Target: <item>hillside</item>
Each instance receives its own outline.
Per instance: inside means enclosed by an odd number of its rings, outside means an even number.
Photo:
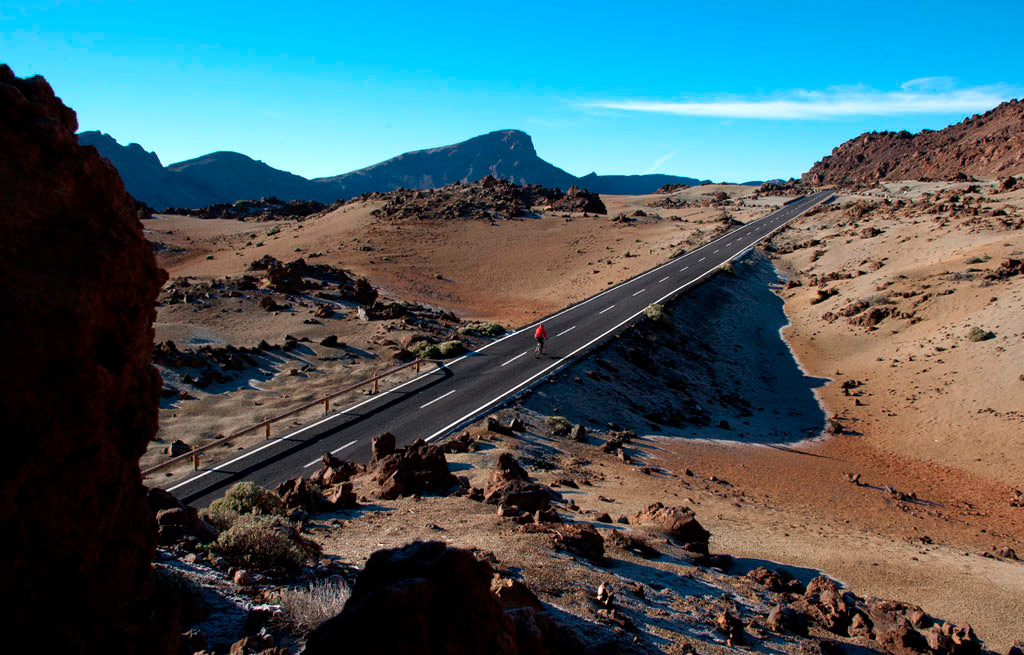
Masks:
[[[137,199],[157,208],[178,207],[193,209],[217,204],[271,197],[283,200],[309,200],[328,203],[369,193],[437,188],[457,182],[475,182],[490,176],[524,185],[537,185],[566,191],[574,185],[595,193],[638,195],[652,193],[665,184],[691,186],[701,183],[695,178],[666,175],[589,175],[578,178],[539,157],[530,136],[520,130],[501,130],[478,136],[456,144],[405,153],[361,170],[311,180],[273,167],[238,152],[217,152],[163,167],[156,153],[146,151],[140,144],[120,145],[112,136],[96,131],[83,132],[78,135],[80,145],[92,145],[117,168],[129,192]]]
[[[925,130],[915,134],[906,131],[865,133],[840,145],[802,176],[803,182],[811,184],[873,184],[880,181],[932,179],[939,180],[953,180],[967,176],[990,178],[1024,173],[1024,102],[1012,99],[981,115],[975,115],[939,131]]]

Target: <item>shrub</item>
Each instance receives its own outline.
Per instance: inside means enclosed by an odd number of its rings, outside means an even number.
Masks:
[[[681,247],[673,251],[669,258],[675,259],[682,256],[686,254],[687,250]]]
[[[972,342],[979,342],[995,338],[996,335],[992,332],[975,326],[971,328],[968,334],[968,339]]]
[[[214,501],[203,512],[203,517],[209,522],[220,530],[227,530],[242,515],[254,514],[259,515],[283,515],[283,506],[280,499],[272,492],[256,485],[251,482],[241,482],[232,486],[223,497]]]
[[[545,420],[551,434],[556,435],[567,435],[571,432],[573,425],[566,418],[559,416],[551,416]]]
[[[989,259],[989,257],[979,257],[975,256],[970,258],[971,259],[966,260],[966,264],[978,264],[987,262]]]
[[[266,232],[267,237],[268,236],[272,236],[278,234],[280,231],[280,227],[276,226],[274,226]]]
[[[735,275],[735,272],[733,264],[730,261],[719,266],[719,269],[721,272]]]
[[[496,337],[505,333],[505,328],[498,323],[488,322],[475,322],[459,328],[458,332],[463,335]]]
[[[312,583],[305,589],[283,589],[279,594],[277,601],[281,608],[281,616],[276,620],[284,627],[294,634],[301,637],[306,635],[326,620],[335,616],[341,612],[351,593],[349,588],[345,583],[326,580]]]
[[[410,346],[409,350],[415,357],[425,359],[439,359],[441,354],[438,346],[425,341],[419,341]]]
[[[458,356],[466,352],[466,348],[462,342],[458,340],[452,340],[441,343],[438,347],[439,354],[442,359]]]
[[[273,516],[244,515],[238,517],[228,529],[221,533],[211,547],[216,552],[227,558],[235,565],[251,568],[262,569],[279,566],[293,570],[304,566],[311,557],[318,554],[316,545],[301,538],[295,528],[282,518]]]
[[[659,304],[650,304],[644,311],[644,313],[648,319],[656,323],[664,323],[668,321],[664,311],[664,306]]]

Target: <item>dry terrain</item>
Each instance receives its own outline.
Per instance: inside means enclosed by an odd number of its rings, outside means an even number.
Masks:
[[[691,505],[713,536],[712,551],[833,575],[859,595],[898,598],[951,620],[971,622],[989,647],[1003,650],[1024,631],[1024,568],[1005,548],[1024,554],[1024,509],[1010,506],[1012,490],[1024,486],[1021,402],[1024,346],[1021,342],[1022,279],[1002,262],[1022,258],[1024,189],[1002,191],[995,182],[937,183],[891,183],[839,198],[773,238],[769,253],[793,282],[778,290],[791,325],[781,331],[804,373],[825,383],[814,391],[837,433],[811,439],[804,433],[775,441],[751,433],[730,437],[711,427],[673,433],[623,415],[617,422],[642,434],[636,454],[663,472],[649,477],[611,457],[562,453],[558,466],[600,482],[576,501],[581,508],[628,514],[657,499]],[[164,216],[145,222],[172,282],[186,276],[201,283],[244,274],[263,255],[333,265],[369,279],[385,297],[515,327],[664,261],[677,247],[691,248],[712,235],[724,210],[741,222],[761,215],[784,197],[754,197],[754,188],[702,186],[665,196],[603,197],[608,216],[539,211],[536,216],[507,220],[382,220],[371,213],[381,202],[362,200],[306,221],[257,223]],[[251,298],[212,298],[201,307],[183,304],[159,307],[157,340],[254,346],[261,338],[276,344],[287,334],[312,340],[282,362],[267,362],[261,380],[207,392],[183,386],[199,399],[164,404],[160,437],[164,442],[222,431],[387,366],[392,342],[409,327],[400,320],[361,321],[353,305],[318,323],[304,323],[320,303],[311,297],[290,297],[292,311],[266,312]],[[377,548],[428,536],[494,551],[499,561],[519,562],[544,599],[551,568],[544,557],[530,563],[534,536],[510,539],[490,513],[458,506],[466,500],[397,501],[396,511],[363,513],[334,536],[324,533],[328,551],[356,564]],[[571,414],[573,388],[589,389],[590,378],[565,374],[544,390],[567,399],[523,414],[535,424],[551,413]],[[341,351],[316,345],[331,333],[347,344]],[[488,467],[477,460],[463,462],[470,478]],[[639,210],[648,214],[628,223],[610,218]],[[460,322],[442,320],[440,330],[455,335]],[[586,573],[577,584],[594,586],[602,576]],[[719,190],[743,202],[713,200]],[[845,474],[860,475],[860,484],[848,483]],[[148,461],[161,459],[155,443]],[[976,326],[985,338],[970,340]],[[530,439],[514,447],[530,450]]]

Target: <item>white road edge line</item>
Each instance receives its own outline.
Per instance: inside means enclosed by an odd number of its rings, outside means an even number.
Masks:
[[[450,395],[456,392],[458,390],[454,389],[420,406],[420,410]]]
[[[552,369],[562,365],[573,356],[591,346],[629,322],[644,312],[646,308],[640,310],[580,347],[564,356],[559,360],[524,380],[498,396],[487,402],[426,438],[425,441],[431,441],[439,436],[446,434],[449,430],[478,415],[536,379],[542,376]],[[656,303],[660,303],[707,276],[715,272],[718,268],[713,268],[661,297]],[[722,263],[730,262],[743,254],[751,247],[762,240],[758,238]]]
[[[559,337],[575,329],[576,327],[575,325],[555,335],[557,337]]]
[[[520,358],[526,355],[530,351],[524,351],[524,352],[508,360],[499,366],[503,367]]]

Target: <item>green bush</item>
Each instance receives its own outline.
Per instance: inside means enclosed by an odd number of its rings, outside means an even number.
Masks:
[[[679,247],[669,256],[673,259],[680,257],[686,254],[687,250],[685,248]]]
[[[644,311],[645,316],[650,320],[656,323],[665,323],[668,321],[664,311],[664,306],[659,304],[650,304]]]
[[[438,347],[441,358],[448,358],[460,355],[466,352],[466,348],[462,342],[458,340],[452,340],[441,343]]]
[[[284,509],[279,497],[272,492],[250,482],[241,482],[232,486],[223,497],[214,501],[203,512],[203,517],[209,522],[220,530],[227,530],[242,515],[282,515]]]
[[[552,435],[567,435],[571,432],[573,425],[566,418],[559,416],[551,416],[546,419],[546,423]]]
[[[504,327],[497,323],[489,322],[474,322],[462,327],[457,331],[461,334],[472,336],[478,336],[497,337],[507,332]]]
[[[238,517],[230,528],[221,533],[212,545],[212,550],[222,555],[236,565],[248,568],[263,569],[279,566],[294,570],[307,564],[311,557],[318,555],[318,547],[313,543],[303,539],[292,525],[282,518],[274,516],[244,515]]]
[[[438,346],[425,341],[419,341],[410,346],[409,350],[415,357],[425,359],[439,359],[441,355]]]
[[[968,334],[968,339],[972,342],[979,342],[995,338],[996,335],[992,332],[975,326],[971,328]]]
[[[733,265],[730,261],[719,266],[719,269],[721,272],[735,275],[735,270]]]

